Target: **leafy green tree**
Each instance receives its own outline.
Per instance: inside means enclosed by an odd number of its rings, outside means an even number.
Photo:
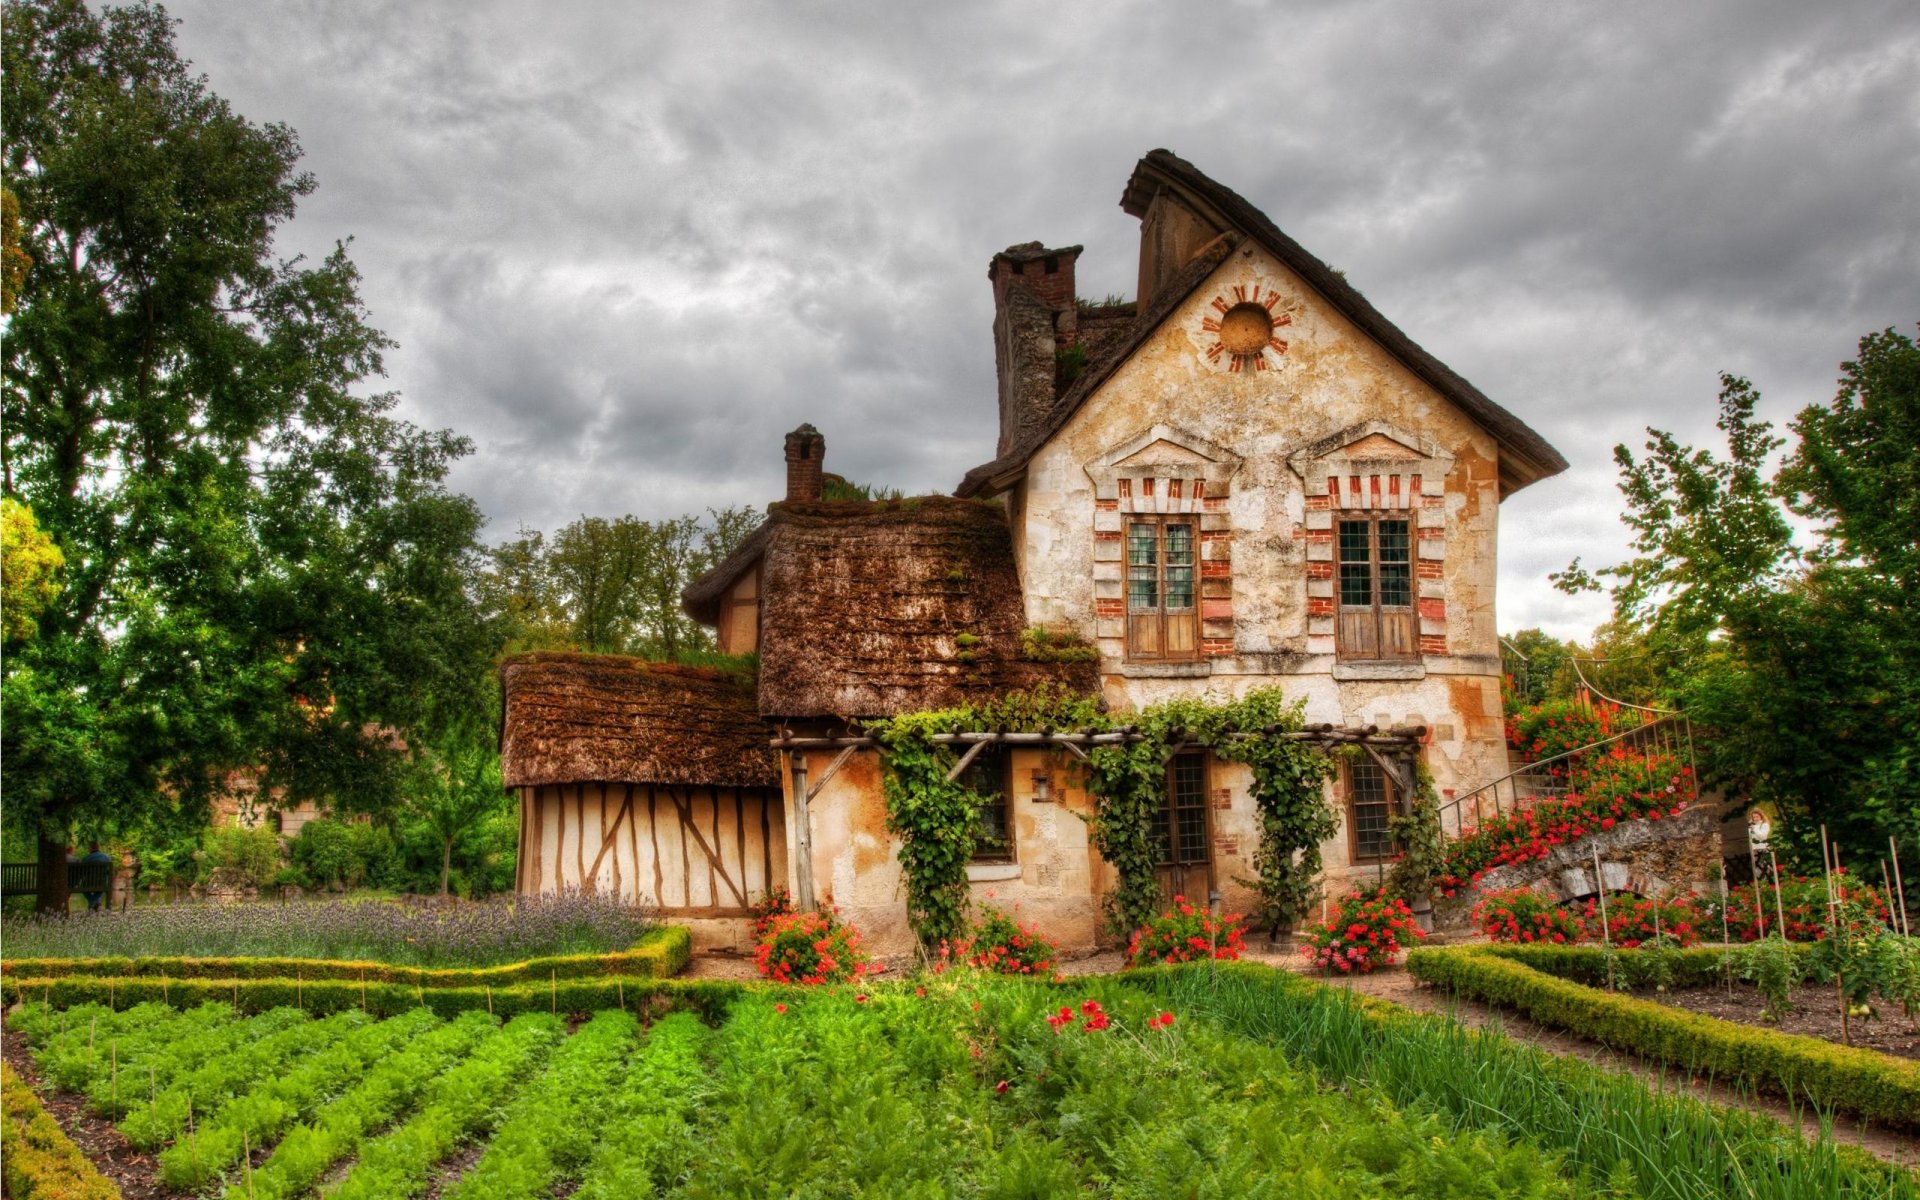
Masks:
[[[510,630],[508,644],[525,649],[571,648],[590,652],[630,654],[662,661],[688,661],[714,652],[713,634],[686,615],[681,606],[681,590],[731,553],[758,524],[760,515],[745,507],[709,510],[705,521],[690,515],[650,522],[632,515],[610,518],[581,516],[546,539],[540,532],[522,530],[515,539],[495,546],[483,586],[488,606]]]
[[[232,771],[261,768],[263,788],[370,809],[393,803],[403,771],[388,730],[411,739],[477,702],[495,635],[478,617],[465,585],[477,564],[477,509],[442,486],[447,467],[469,444],[450,433],[421,431],[391,416],[394,397],[364,393],[390,343],[366,323],[356,271],[341,246],[316,265],[274,257],[273,234],[312,188],[291,129],[244,120],[177,56],[171,19],[150,5],[92,11],[76,0],[7,3],[0,98],[6,175],[19,204],[19,244],[27,263],[5,337],[0,468],[7,496],[27,504],[67,558],[63,589],[4,667],[7,818],[39,829],[43,907],[64,908],[63,844],[76,824],[101,832],[166,817],[195,822]]]
[[[1758,395],[1746,380],[1724,376],[1719,425],[1729,444],[1724,459],[1651,430],[1644,458],[1616,449],[1636,556],[1592,576],[1576,563],[1556,580],[1571,590],[1609,582],[1618,625],[1635,632],[1661,693],[1705,727],[1696,744],[1708,779],[1777,804],[1786,820],[1778,838],[1802,864],[1818,864],[1819,827],[1826,824],[1849,864],[1866,871],[1895,836],[1909,862],[1920,855],[1920,679],[1920,500],[1920,349],[1905,335],[1889,330],[1863,337],[1856,360],[1845,363],[1835,400],[1803,410],[1792,423],[1795,444],[1776,470],[1772,455],[1787,443],[1754,416]],[[1815,525],[1803,544],[1794,537],[1793,514]]]
[[[0,498],[0,627],[7,645],[26,641],[36,633],[39,615],[58,597],[58,576],[65,558],[50,536],[40,529],[30,509],[10,498]]]
[[[423,749],[416,760],[417,780],[408,807],[410,816],[428,828],[440,843],[439,895],[448,896],[456,842],[507,803],[501,777],[499,756],[487,733],[477,722],[451,731],[440,749]]]

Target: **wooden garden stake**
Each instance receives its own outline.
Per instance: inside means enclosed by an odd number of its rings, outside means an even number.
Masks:
[[[1889,901],[1889,919],[1894,933],[1900,934],[1899,919],[1891,911],[1893,892],[1890,876],[1886,860],[1881,860],[1880,864],[1883,876],[1883,889]]]
[[[557,1015],[557,970],[550,967],[550,1002],[552,1012]]]
[[[624,991],[623,980],[616,976],[616,983],[619,1006],[624,1012]]]
[[[1592,851],[1595,868],[1595,880],[1602,919],[1602,929],[1607,969],[1607,982],[1609,991],[1614,991],[1614,968],[1603,873],[1597,846],[1593,846]]]
[[[111,1100],[114,1111],[118,1113],[117,1096],[117,1039],[112,1039],[110,1043],[110,1086]]]
[[[1901,920],[1903,936],[1912,936],[1907,912],[1896,839],[1890,835],[1889,840],[1890,854],[1892,858],[1894,880]]]
[[[254,1197],[253,1177],[251,1163],[251,1154],[248,1134],[244,1126],[242,1130],[243,1148],[243,1162],[245,1166],[247,1190],[250,1200]]]
[[[95,1035],[97,1028],[97,1016],[90,1018],[88,1045],[89,1066],[90,1070],[95,1060]]]
[[[1769,851],[1770,868],[1776,899],[1776,907],[1780,931],[1783,940],[1789,940],[1787,928],[1784,918],[1784,907],[1779,878],[1777,859],[1773,852]]]
[[[150,1063],[150,1109],[153,1116],[157,1119],[157,1068]]]
[[[492,994],[490,985],[486,985],[487,1006],[490,1017],[494,1014]]]
[[[117,1011],[117,1007],[115,999],[116,981],[109,977],[109,1005],[110,1011]]]
[[[1719,880],[1721,895],[1721,903],[1720,907],[1723,927],[1723,948],[1722,959],[1724,980],[1728,996],[1732,995],[1731,955],[1730,930],[1728,919],[1728,899],[1729,895],[1725,873],[1723,868]]]
[[[1826,826],[1822,823],[1821,828],[1823,859],[1823,871],[1829,903],[1830,934],[1837,939],[1841,937],[1838,904],[1833,881],[1834,867],[1838,857],[1831,848]],[[1845,975],[1841,972],[1836,974],[1836,988],[1842,1022],[1843,1044],[1850,1045],[1850,1019],[1845,991]]]
[[[297,968],[296,975],[296,1005],[304,1012],[303,991],[303,972]]]
[[[363,967],[360,973],[360,995],[363,1011],[367,1010],[365,972]]]

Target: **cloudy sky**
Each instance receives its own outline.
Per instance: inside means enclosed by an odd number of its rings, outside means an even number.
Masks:
[[[281,243],[315,255],[350,235],[374,322],[400,342],[387,367],[410,419],[476,439],[454,482],[479,500],[494,538],[587,514],[661,516],[774,498],[781,487],[780,434],[806,419],[826,433],[830,470],[915,491],[946,491],[992,451],[994,416],[988,257],[1019,240],[1082,244],[1080,293],[1132,295],[1138,227],[1116,204],[1137,157],[1165,145],[1240,192],[1359,287],[1410,335],[1548,437],[1574,465],[1503,507],[1500,624],[1581,636],[1606,615],[1599,599],[1560,597],[1544,577],[1576,555],[1606,563],[1624,550],[1609,448],[1653,424],[1710,439],[1719,370],[1751,376],[1776,419],[1831,396],[1838,366],[1865,331],[1920,321],[1920,8],[1909,4],[1742,3],[1207,5],[1161,3],[699,4],[192,0],[173,4],[183,50],[243,115],[293,125],[320,184]]]

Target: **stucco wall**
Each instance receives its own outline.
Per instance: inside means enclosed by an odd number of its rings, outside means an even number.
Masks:
[[[1274,683],[1306,701],[1307,720],[1340,724],[1425,725],[1433,732],[1424,756],[1443,795],[1487,783],[1508,769],[1500,715],[1494,604],[1498,505],[1497,448],[1491,436],[1357,330],[1265,251],[1246,246],[1221,266],[1031,460],[1024,483],[1011,503],[1030,623],[1071,629],[1101,647],[1104,696],[1115,710],[1138,708],[1181,694],[1235,695]],[[1419,593],[1424,651],[1417,665],[1385,671],[1338,667],[1324,618],[1316,623],[1309,591],[1330,597],[1331,581],[1309,588],[1310,559],[1328,560],[1312,543],[1329,539],[1330,516],[1310,516],[1308,481],[1296,456],[1340,432],[1368,425],[1407,437],[1407,455],[1444,455],[1445,478],[1420,480],[1423,495],[1408,504],[1431,555]],[[1096,559],[1116,556],[1115,537],[1136,497],[1102,505],[1097,478],[1113,458],[1159,425],[1171,432],[1121,462],[1166,462],[1165,476],[1197,476],[1204,461],[1227,464],[1225,495],[1209,479],[1203,502],[1179,496],[1210,532],[1226,526],[1224,561],[1231,563],[1230,646],[1217,643],[1200,663],[1162,666],[1127,665],[1112,582],[1096,583]],[[1208,356],[1218,337],[1211,319],[1245,296],[1265,297],[1286,350],[1263,354],[1260,369]],[[1214,812],[1217,871],[1232,904],[1246,899],[1230,878],[1249,873],[1255,816],[1242,779],[1228,772],[1232,792]],[[1322,849],[1335,887],[1376,877],[1374,866],[1351,867],[1345,827]],[[1376,679],[1337,678],[1368,673],[1395,676]]]
[[[1016,859],[1012,864],[984,863],[975,866],[972,893],[976,905],[992,904],[1008,910],[1023,923],[1036,923],[1068,953],[1090,951],[1099,938],[1100,898],[1109,890],[1111,874],[1089,844],[1084,817],[1091,813],[1091,798],[1065,756],[1030,750],[1012,752],[1012,817]],[[885,830],[885,801],[878,753],[862,749],[853,754],[810,804],[814,885],[820,902],[837,905],[841,917],[859,928],[870,951],[894,957],[912,952],[915,942],[907,921],[904,877],[898,862],[899,842]],[[807,752],[808,777],[816,782],[834,757],[829,751]],[[1034,773],[1037,767],[1050,773],[1050,801],[1035,801]]]

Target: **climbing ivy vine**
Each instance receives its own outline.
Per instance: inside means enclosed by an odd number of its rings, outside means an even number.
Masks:
[[[977,833],[977,807],[987,799],[946,777],[960,756],[951,746],[933,741],[938,734],[971,730],[1132,732],[1138,740],[1090,748],[1086,775],[1095,804],[1087,820],[1091,842],[1118,877],[1106,900],[1108,923],[1119,934],[1139,927],[1163,905],[1157,878],[1156,824],[1165,807],[1167,761],[1181,748],[1210,749],[1220,760],[1248,765],[1262,829],[1254,880],[1242,880],[1259,894],[1259,920],[1271,930],[1285,930],[1307,912],[1321,860],[1319,845],[1337,830],[1337,818],[1323,791],[1335,759],[1314,744],[1271,735],[1300,730],[1304,702],[1287,700],[1278,688],[1256,690],[1237,700],[1179,698],[1128,715],[1124,724],[1099,710],[1095,701],[1055,690],[1012,695],[987,705],[908,714],[868,724],[883,750],[889,831],[901,839],[900,860],[907,882],[909,919],[924,947],[957,936],[964,928],[968,900],[967,869]]]
[[[1415,764],[1417,788],[1406,809],[1389,815],[1387,830],[1393,844],[1400,848],[1400,855],[1386,884],[1392,892],[1413,905],[1432,898],[1438,877],[1445,870],[1446,853],[1444,837],[1439,816],[1439,799],[1431,773],[1424,762]]]

